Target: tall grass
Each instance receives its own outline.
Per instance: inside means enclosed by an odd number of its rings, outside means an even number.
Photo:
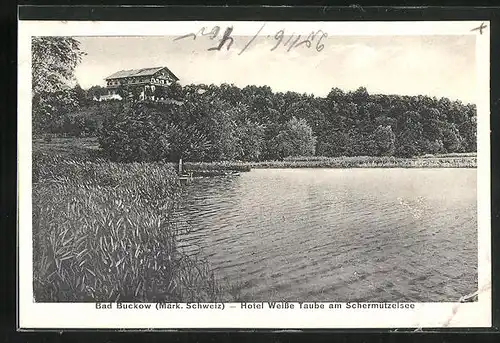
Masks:
[[[38,156],[34,159],[33,212],[34,289],[35,300],[39,302],[114,301],[182,302],[187,301],[216,301],[221,295],[221,291],[207,263],[192,256],[188,256],[178,249],[177,240],[180,230],[173,218],[180,194],[180,187],[174,171],[169,165],[148,163],[120,164],[103,161],[89,162],[62,159],[56,156]]]
[[[477,168],[477,159],[475,155],[471,154],[458,154],[452,155],[448,154],[441,156],[429,156],[413,158],[400,158],[392,156],[385,156],[379,157],[375,156],[331,157],[318,156],[292,157],[288,157],[280,161],[268,161],[248,162],[236,161],[214,162],[210,163],[206,162],[195,162],[185,163],[185,170],[204,170],[208,171],[215,170],[227,170],[248,171],[254,168]]]
[[[224,171],[228,170],[233,171],[246,172],[251,170],[250,163],[234,161],[223,161],[219,162],[184,162],[184,169],[187,171]]]
[[[228,166],[228,169],[261,168],[477,168],[477,163],[476,157],[469,156],[461,157],[444,157],[422,158],[413,158],[381,157],[364,156],[346,157],[325,157],[317,156],[315,157],[293,157],[287,158],[281,161],[239,162],[229,162],[219,163],[215,166]],[[207,164],[202,167],[210,171],[211,165],[206,163]]]
[[[454,153],[436,154],[434,155],[430,154],[424,155],[419,158],[443,158],[450,157],[448,158],[455,157],[477,157],[477,152],[470,152],[466,153]]]
[[[47,155],[56,155],[60,158],[74,159],[79,160],[94,160],[100,156],[101,154],[97,138],[88,138],[62,137],[54,136],[48,141],[38,138],[33,138],[33,151],[35,156],[44,154]]]

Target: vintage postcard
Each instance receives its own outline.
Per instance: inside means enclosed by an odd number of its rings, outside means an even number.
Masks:
[[[160,22],[20,21],[18,73],[19,185],[19,328],[255,328],[260,329],[490,327],[491,323],[489,87],[489,22]]]

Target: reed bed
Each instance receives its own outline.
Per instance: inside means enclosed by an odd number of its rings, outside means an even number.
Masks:
[[[438,154],[432,155],[434,154],[427,154],[419,157],[422,158],[443,158],[462,157],[477,157],[477,152],[469,152],[467,153],[454,153]]]
[[[186,172],[187,174],[193,177],[209,177],[226,176],[230,176],[239,175],[239,172],[232,170],[198,170],[194,171],[188,170]]]
[[[332,157],[322,156],[289,156],[291,157],[286,157],[282,160],[284,161],[291,162],[301,161],[302,162],[321,161],[328,161],[332,159]],[[337,157],[340,158],[348,158],[346,157]],[[370,158],[368,157],[361,157],[364,158]]]
[[[399,159],[396,161],[374,161],[362,163],[357,167],[362,168],[477,168],[477,160],[474,158],[466,158],[452,158],[416,159]]]
[[[161,163],[144,163],[122,164],[103,161],[90,162],[61,159],[57,156],[35,156],[33,179],[33,217],[34,299],[39,302],[76,302],[81,301],[104,302],[110,301],[157,302],[215,301],[222,296],[222,291],[208,265],[196,256],[188,256],[177,248],[177,238],[181,231],[174,218],[180,192],[179,181],[172,167]]]
[[[217,165],[230,166],[234,171],[238,166],[244,167],[249,169],[254,168],[477,168],[477,158],[472,156],[421,158],[399,158],[391,156],[386,157],[356,156],[354,157],[301,157],[287,158],[281,161],[240,162],[230,162],[220,163]],[[209,170],[212,166],[206,162],[203,167]]]
[[[251,170],[251,163],[236,161],[223,161],[221,162],[186,162],[183,164],[186,171],[230,171],[247,172]]]
[[[64,137],[51,137],[49,141],[39,138],[33,138],[33,149],[34,155],[56,155],[61,158],[80,160],[94,160],[100,157],[101,153],[97,139],[98,138],[86,138]]]
[[[251,165],[252,168],[336,168],[340,169],[347,168],[476,168],[477,164],[476,160],[467,158],[463,159],[389,159],[365,161],[347,160],[341,159],[337,160],[317,161],[276,161],[256,162]]]

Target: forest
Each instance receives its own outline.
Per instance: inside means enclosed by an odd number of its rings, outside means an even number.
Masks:
[[[334,87],[325,98],[308,94],[273,92],[269,86],[247,86],[243,88],[228,84],[216,85],[188,85],[183,87],[176,83],[168,87],[157,87],[153,95],[166,101],[139,101],[131,89],[120,89],[125,100],[100,102],[92,100],[107,91],[97,85],[86,90],[78,86],[43,96],[53,110],[51,116],[34,124],[39,131],[66,135],[99,137],[100,144],[107,157],[116,161],[136,161],[177,160],[181,158],[194,161],[240,160],[245,161],[280,160],[292,156],[387,156],[408,157],[443,153],[476,152],[476,106],[444,98],[417,96],[370,94],[363,86],[349,93]]]

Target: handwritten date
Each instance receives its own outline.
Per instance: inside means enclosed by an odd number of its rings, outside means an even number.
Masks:
[[[283,28],[274,34],[274,36],[266,36],[267,39],[274,39],[275,44],[269,51],[274,51],[281,46],[288,52],[295,48],[301,47],[312,48],[319,52],[321,52],[324,48],[323,40],[327,38],[329,35],[321,30],[313,31],[307,36],[293,34],[288,35]],[[218,26],[214,26],[209,32],[206,27],[202,27],[198,32],[188,34],[174,38],[175,41],[188,38],[192,38],[194,40],[201,36],[207,37],[211,40],[215,40],[219,35],[222,29]],[[232,37],[233,27],[227,27],[219,41],[215,46],[208,48],[208,51],[220,51],[224,46],[228,50],[230,50],[236,38]],[[240,55],[246,51],[252,44],[265,26],[265,23],[251,39],[247,41],[244,47],[237,53]]]

